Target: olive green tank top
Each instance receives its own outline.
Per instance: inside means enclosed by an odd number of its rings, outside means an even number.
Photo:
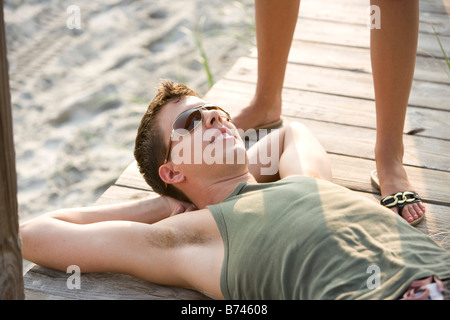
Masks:
[[[435,274],[441,279],[450,278],[450,253],[438,245],[427,236],[407,223],[404,219],[371,200],[340,186],[321,180],[299,176],[293,176],[273,183],[253,184],[242,183],[220,204],[208,206],[217,224],[224,242],[225,252],[220,281],[222,293],[226,299],[395,299],[401,296],[412,281]]]

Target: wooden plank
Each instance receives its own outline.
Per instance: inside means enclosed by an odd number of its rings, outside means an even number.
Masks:
[[[210,299],[197,291],[176,287],[163,286],[148,282],[128,275],[113,273],[92,273],[80,275],[80,289],[70,289],[67,285],[68,278],[73,274],[50,269],[35,265],[24,277],[26,300],[32,300],[36,299],[43,300],[47,300],[56,299],[61,300],[65,299],[70,300],[159,300],[163,299],[180,300],[206,300]]]
[[[372,76],[369,74],[344,70],[338,70],[321,67],[289,64],[286,71],[284,86],[288,88],[297,89],[340,96],[351,97],[374,100],[373,83]],[[445,84],[422,81],[414,81],[412,87],[409,101],[409,105],[430,108],[440,110],[450,111],[450,86]],[[224,79],[256,83],[257,75],[257,60],[247,57],[241,57],[226,75]]]
[[[120,203],[128,201],[133,201],[142,199],[147,198],[153,198],[159,196],[151,190],[145,191],[140,189],[136,189],[132,186],[112,185],[107,189],[95,203],[95,205],[104,205]],[[121,178],[124,174],[128,178],[129,171],[125,170],[121,175]],[[146,183],[143,180],[142,183]]]
[[[313,9],[318,10],[327,10],[328,7],[334,3],[342,8],[342,10],[349,10],[350,13],[353,8],[358,8],[359,12],[365,10],[369,5],[369,1],[351,0],[302,0],[301,5],[308,3],[314,3],[316,2],[321,6],[317,7],[312,7]],[[430,13],[442,15],[450,15],[450,0],[420,0],[419,3],[420,12]],[[335,13],[331,13],[334,15]]]
[[[120,186],[125,186],[146,191],[151,191],[151,189],[145,181],[139,171],[136,161],[133,161],[124,171],[118,179],[116,180],[115,185]]]
[[[302,0],[299,14],[300,18],[334,21],[335,22],[365,25],[369,19],[369,2],[357,0],[353,1],[343,0]],[[445,10],[444,4],[439,5],[439,1],[419,1],[420,24],[419,28],[421,32],[429,33],[433,33],[430,26],[432,22],[438,34],[445,35],[450,35],[450,24],[447,15],[442,14]]]
[[[421,0],[420,2],[419,0],[420,9],[423,11],[429,12],[433,12],[445,15],[450,15],[450,1],[448,0]],[[352,0],[350,1],[354,1],[356,0]]]
[[[337,69],[342,69],[350,71],[361,72],[372,74],[369,48],[354,48],[314,42],[310,42],[299,40],[294,40],[291,47],[288,59],[290,63],[307,65],[312,66],[320,66]],[[450,71],[445,61],[446,60],[429,57],[417,56],[416,61],[416,65],[414,79],[417,80],[450,84]],[[257,58],[257,48],[251,51],[250,57]]]
[[[353,190],[376,193],[380,192],[372,186],[370,179],[370,172],[376,168],[374,160],[370,160],[342,155],[330,154],[330,158],[333,177],[333,182]],[[419,193],[425,202],[444,205],[449,205],[448,200],[448,187],[450,184],[450,172],[446,172],[414,167],[404,166],[410,180],[414,186],[416,192]]]
[[[314,120],[305,120],[300,121],[304,124],[313,132],[328,152],[333,153],[375,160],[374,148],[376,137],[376,130],[359,127],[358,128],[332,123],[326,123]],[[404,159],[404,164],[407,165],[443,171],[450,171],[450,159],[447,154],[450,154],[450,141],[404,135],[404,141],[405,150]],[[298,121],[298,119],[284,116],[285,120],[289,120]]]
[[[376,125],[375,118],[375,102],[371,100],[331,95],[325,93],[313,92],[305,90],[285,88],[283,91],[283,115],[306,119],[320,120],[326,122],[332,122],[352,126],[357,126],[375,129]],[[442,139],[449,139],[447,125],[450,120],[448,112],[444,111],[419,108],[411,106],[407,109],[407,113],[404,132],[406,133],[414,129],[421,128],[425,130],[415,135],[418,136],[430,137]],[[253,96],[256,87],[254,83],[223,79],[217,82],[211,90],[205,95],[205,99],[223,106],[230,111],[232,115],[249,102]]]
[[[320,20],[300,17],[298,21],[294,35],[294,39],[315,42],[362,48],[370,48],[370,29],[365,25],[355,24],[351,24],[343,22],[338,23],[333,21]],[[418,55],[429,57],[444,58],[443,54],[441,50],[434,34],[430,33],[419,32],[418,39]],[[439,36],[441,42],[444,48],[450,48],[450,37],[448,34]]]
[[[17,187],[13,125],[8,69],[7,52],[3,12],[3,0],[0,3],[0,113],[0,179],[1,183],[0,194],[0,300],[13,299],[24,299],[24,289],[22,275],[22,267],[21,246],[19,233],[18,216]]]

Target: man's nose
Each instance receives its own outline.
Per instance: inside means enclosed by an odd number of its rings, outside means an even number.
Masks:
[[[211,128],[215,126],[213,125],[222,124],[223,122],[223,120],[218,110],[202,110],[205,124],[206,128]]]

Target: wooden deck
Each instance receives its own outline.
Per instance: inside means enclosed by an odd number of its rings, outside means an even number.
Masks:
[[[324,145],[330,156],[335,183],[345,186],[375,200],[379,200],[379,192],[370,184],[370,171],[375,168],[374,156],[375,130],[375,107],[369,53],[369,30],[366,24],[368,13],[368,2],[357,0],[302,0],[300,14],[287,68],[283,100],[283,116],[286,121],[299,121],[308,126]],[[434,26],[445,49],[450,52],[450,0],[421,0],[419,44],[415,75],[405,127],[405,163],[407,172],[417,191],[423,198],[428,210],[427,218],[416,227],[450,251],[450,130],[450,74],[430,23]],[[207,299],[202,295],[193,291],[156,285],[127,276],[116,274],[82,274],[81,289],[69,290],[66,285],[69,274],[34,266],[24,277],[27,299]],[[226,76],[207,93],[206,99],[232,109],[245,105],[251,98],[255,88],[257,64],[255,49],[249,55],[238,60]],[[97,202],[101,204],[132,200],[154,194],[142,179],[133,162]],[[419,128],[424,130],[414,135],[407,135],[411,131]]]

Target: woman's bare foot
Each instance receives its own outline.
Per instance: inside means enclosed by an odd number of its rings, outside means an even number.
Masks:
[[[255,128],[270,124],[280,119],[281,115],[281,99],[276,99],[279,101],[273,102],[265,101],[259,102],[254,98],[249,105],[241,109],[238,114],[232,116],[232,121],[237,129],[242,129],[244,132],[251,128]]]
[[[410,191],[414,191],[414,189],[409,181],[405,170],[402,164],[394,164],[384,165],[377,160],[377,171],[380,184],[382,198],[398,192]],[[426,209],[422,202],[416,202],[404,206],[401,215],[407,222],[412,223],[416,220],[420,219],[425,213]],[[398,208],[394,206],[391,210],[397,214],[398,214]]]

